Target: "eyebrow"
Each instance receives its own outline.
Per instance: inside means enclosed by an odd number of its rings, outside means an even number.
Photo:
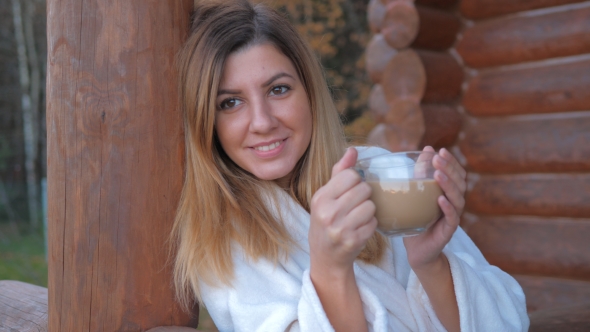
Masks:
[[[260,86],[265,87],[266,87],[270,85],[276,80],[283,77],[288,77],[294,79],[294,77],[293,76],[289,74],[284,72],[279,72],[281,73],[276,74],[269,79]],[[222,89],[223,90],[219,90],[217,95],[230,94],[238,94],[242,91],[238,90],[234,90]]]

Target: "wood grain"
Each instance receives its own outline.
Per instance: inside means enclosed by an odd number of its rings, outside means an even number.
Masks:
[[[430,7],[436,8],[449,9],[455,6],[459,1],[460,0],[414,0],[417,5],[429,6]]]
[[[385,18],[385,5],[379,0],[370,0],[367,6],[367,20],[370,28],[373,33],[377,33],[381,30],[384,18]]]
[[[382,81],[382,76],[388,63],[398,52],[397,50],[393,48],[387,43],[382,34],[375,34],[371,39],[366,50],[366,66],[369,76],[374,83],[378,83]]]
[[[557,331],[580,332],[590,331],[590,301],[583,304],[571,305],[558,308],[540,311],[530,314],[530,325],[529,332],[552,332]]]
[[[455,108],[447,105],[429,104],[422,104],[421,108],[424,116],[425,132],[419,145],[420,149],[427,145],[433,146],[435,149],[439,149],[443,147],[449,147],[454,144],[462,126],[462,117]]]
[[[527,16],[487,21],[476,24],[464,31],[462,39],[458,43],[456,49],[468,66],[478,68],[519,63],[544,59],[590,53],[590,7],[587,7],[528,17]],[[421,38],[419,33],[415,43]],[[422,10],[418,10],[422,19]]]
[[[422,6],[417,6],[417,10],[419,15],[420,20],[418,33],[414,41],[412,42],[411,47],[415,48],[440,51],[445,50],[453,46],[457,35],[461,27],[461,22],[454,14],[442,10],[434,9]]]
[[[46,288],[17,281],[7,280],[0,280],[0,331],[18,331],[23,332],[36,331],[40,332],[47,331],[48,311],[47,305],[48,303],[48,294]]]
[[[585,110],[590,109],[590,60],[584,59],[565,63],[541,65],[527,68],[499,70],[482,73],[470,80],[466,91],[463,97],[463,104],[468,112],[476,116],[509,115],[559,112]]]
[[[463,69],[453,57],[448,53],[424,51],[417,52],[424,67],[426,78],[425,92],[421,102],[428,103],[442,103],[451,102],[457,99],[461,92],[461,86],[464,78]]]
[[[407,49],[397,53],[386,65],[382,78],[382,84],[386,99],[390,104],[394,104],[398,99],[409,99],[419,101],[424,95],[426,87],[426,72],[422,61],[419,55],[413,49]]]
[[[590,117],[590,113],[582,112],[576,116],[571,115],[560,117],[553,115],[545,117],[525,118],[513,117],[509,118],[479,119],[472,121],[467,121],[462,138],[458,141],[458,145],[468,164],[471,171],[485,173],[578,172],[590,172]]]
[[[511,274],[518,274],[568,278],[583,280],[590,280],[590,243],[588,239],[590,235],[590,219],[546,218],[522,217],[486,217],[480,216],[477,221],[471,224],[467,229],[468,234],[490,263]],[[585,288],[586,293],[589,288]]]
[[[573,305],[587,302],[590,298],[590,281],[584,281],[561,278],[557,278],[538,276],[518,275],[513,276],[522,287],[526,297],[527,307],[527,311],[532,312],[570,306]]]
[[[473,19],[479,19],[486,18],[535,9],[544,8],[574,3],[584,2],[586,0],[462,0],[460,4],[460,11],[465,17]]]
[[[510,175],[483,175],[478,178],[471,178],[473,188],[466,193],[466,210],[476,214],[497,215],[524,215],[566,217],[579,218],[590,218],[590,173],[568,174],[532,174]]]
[[[380,84],[375,84],[372,88],[368,100],[369,110],[376,122],[383,122],[385,117],[390,111],[390,106],[387,101],[382,87]]]
[[[386,41],[395,49],[402,49],[410,45],[417,35],[419,27],[419,16],[414,4],[410,1],[394,1],[387,4],[385,9],[386,13],[382,25],[381,32],[384,36]]]
[[[155,326],[168,325],[196,325],[196,321],[180,310],[174,299],[170,267],[167,263],[167,242],[182,184],[183,142],[181,115],[177,109],[176,74],[174,64],[175,55],[185,38],[193,3],[189,1],[132,0],[114,3],[104,0],[87,1],[49,0],[48,5],[48,61],[47,116],[48,147],[49,327],[50,331],[142,331]]]

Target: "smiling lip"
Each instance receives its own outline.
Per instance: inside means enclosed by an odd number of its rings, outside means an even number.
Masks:
[[[286,139],[281,139],[283,140],[272,141],[269,143],[263,142],[249,148],[259,157],[264,158],[270,158],[275,156],[279,154],[284,148]]]

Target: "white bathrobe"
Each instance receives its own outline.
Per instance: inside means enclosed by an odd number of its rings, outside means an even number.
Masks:
[[[280,193],[281,209],[284,221],[293,238],[300,246],[289,255],[287,260],[276,265],[264,259],[253,260],[246,257],[241,248],[236,245],[233,250],[235,277],[231,286],[213,287],[202,283],[201,288],[204,305],[220,331],[334,331],[327,317],[310,278],[310,257],[308,239],[310,215],[285,193]],[[527,331],[529,326],[524,294],[519,284],[510,276],[496,267],[489,264],[465,232],[459,228],[443,251],[449,261],[459,310],[461,331]],[[402,237],[390,238],[391,245],[380,265],[372,265],[357,261],[353,266],[369,331],[446,331],[438,319],[420,282],[410,267]],[[375,154],[379,150],[358,148],[360,158]]]

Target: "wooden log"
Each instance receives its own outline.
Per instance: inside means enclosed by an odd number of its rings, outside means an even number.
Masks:
[[[573,280],[569,279],[537,276],[518,275],[514,275],[514,277],[522,287],[526,297],[527,311],[532,312],[579,304],[587,302],[590,297],[590,281]]]
[[[386,66],[393,57],[397,54],[397,50],[391,47],[385,40],[382,34],[375,34],[371,39],[366,50],[366,66],[370,79],[375,83],[381,82],[382,76]]]
[[[48,295],[46,288],[17,281],[7,280],[0,280],[0,331],[19,331],[23,332],[36,331],[47,331],[47,323],[48,317],[47,313]]]
[[[387,102],[382,86],[379,84],[375,84],[372,88],[369,96],[368,103],[370,112],[376,122],[383,122],[385,117],[390,110],[390,106]]]
[[[423,103],[444,103],[453,101],[461,94],[461,86],[463,82],[463,69],[453,57],[447,53],[443,53],[427,51],[419,51],[418,54],[424,67],[426,78],[426,83],[424,95],[422,99]]]
[[[451,47],[454,43],[457,35],[461,26],[461,22],[454,14],[447,12],[422,6],[417,6],[420,22],[418,33],[415,39],[411,45],[414,48],[442,51]]]
[[[590,280],[590,243],[588,239],[590,235],[590,219],[545,218],[523,217],[481,217],[467,228],[468,234],[490,263],[499,267],[510,274],[521,274]]]
[[[396,100],[405,99],[420,101],[424,94],[426,87],[426,73],[421,59],[416,52],[410,49],[406,49],[395,54],[393,58],[387,63],[381,80],[386,99],[390,104],[394,104]]]
[[[378,33],[381,29],[385,15],[386,11],[385,10],[385,5],[379,0],[370,0],[367,6],[367,17],[368,23],[370,28],[373,33]]]
[[[547,310],[537,312],[530,314],[530,325],[529,332],[543,332],[566,331],[579,332],[590,331],[590,302],[582,304],[568,306]]]
[[[520,175],[486,175],[474,179],[472,184],[473,188],[466,194],[466,210],[477,214],[500,215],[525,215],[566,217],[579,218],[590,218],[590,174],[522,174]]]
[[[182,312],[175,300],[171,282],[171,267],[168,261],[168,238],[182,185],[184,152],[181,115],[177,106],[175,55],[185,39],[193,1],[130,0],[114,4],[109,1],[50,0],[47,8],[48,56],[47,114],[48,154],[49,326],[50,331],[143,331],[154,326],[171,325],[196,326],[196,318]]]
[[[410,45],[417,35],[419,27],[419,15],[413,3],[409,1],[392,1],[386,5],[386,13],[382,25],[381,32],[384,36],[386,41],[395,49],[402,49]]]
[[[463,104],[469,113],[479,116],[506,115],[558,112],[584,110],[590,109],[590,94],[588,90],[590,83],[590,60],[574,60],[565,63],[542,65],[526,68],[491,71],[479,74],[470,81],[463,97]]]
[[[523,11],[556,6],[575,3],[583,2],[586,0],[537,0],[533,1],[527,0],[462,0],[460,4],[460,10],[463,15],[468,18],[475,19],[489,18],[491,17]]]
[[[415,0],[415,4],[425,6],[436,8],[447,9],[454,7],[459,1],[460,0]]]
[[[586,7],[536,16],[515,17],[508,19],[492,20],[476,24],[463,32],[463,37],[458,43],[456,49],[468,66],[478,68],[519,63],[544,59],[590,53],[590,7]],[[419,34],[414,44],[421,38]],[[419,10],[422,20],[422,12]]]
[[[378,124],[369,134],[366,141],[371,145],[379,146],[393,152],[400,151],[407,151],[416,150],[418,147],[424,132],[424,124],[422,112],[415,113],[412,113],[401,125],[397,126],[385,123]]]
[[[578,116],[561,117],[550,116],[528,119],[515,118],[481,119],[466,122],[464,134],[457,144],[466,159],[471,171],[482,173],[569,172],[590,172],[590,141],[590,113],[583,112]]]
[[[427,145],[432,146],[436,149],[453,145],[461,129],[462,121],[462,117],[455,108],[446,105],[428,104],[422,104],[421,107],[423,113],[425,129],[425,132],[419,145],[419,149],[420,149]]]

